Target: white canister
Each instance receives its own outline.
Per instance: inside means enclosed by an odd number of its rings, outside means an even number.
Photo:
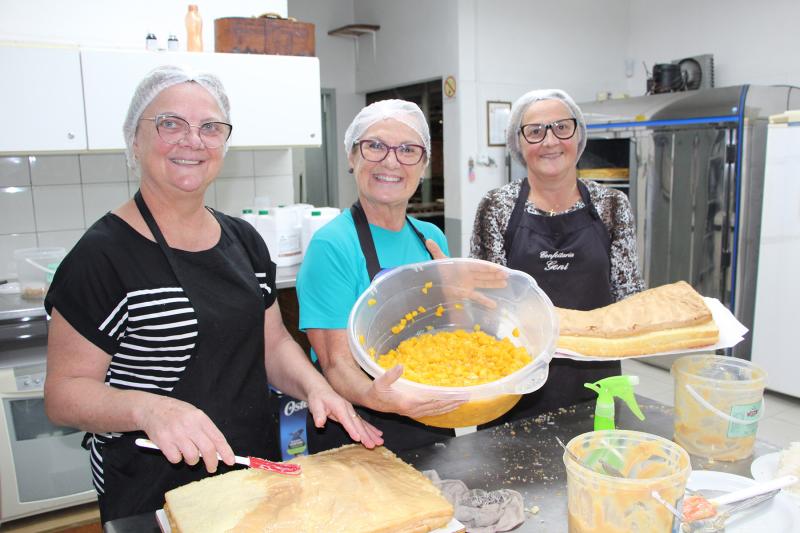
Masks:
[[[250,223],[254,227],[256,227],[257,216],[252,208],[244,208],[240,217],[241,219],[245,220]]]
[[[256,222],[256,227],[267,245],[272,260],[279,266],[289,266],[297,264],[302,260],[302,253],[300,239],[300,221],[299,216],[300,210],[293,206],[280,206],[268,209],[260,209]]]
[[[328,223],[340,213],[339,208],[329,207],[322,207],[306,211],[302,218],[301,239],[302,255],[304,256],[311,240],[315,232]]]

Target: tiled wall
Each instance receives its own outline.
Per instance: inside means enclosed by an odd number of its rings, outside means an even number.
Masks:
[[[25,155],[0,157],[0,280],[17,277],[13,254],[14,249],[50,246],[61,246],[69,250],[91,224],[108,211],[118,207],[138,190],[138,179],[129,174],[123,152],[72,155]],[[255,196],[269,196],[274,205],[293,203],[291,149],[276,150],[230,150],[218,177],[206,192],[206,204],[228,214],[238,215],[243,207],[251,206]]]

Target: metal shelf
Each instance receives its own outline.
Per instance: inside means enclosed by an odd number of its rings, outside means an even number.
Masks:
[[[376,58],[376,34],[380,27],[379,25],[365,24],[350,24],[329,31],[327,35],[352,38],[354,43],[355,49],[356,60],[358,59],[359,51],[359,38],[363,35],[371,35],[372,39],[373,57],[374,61]]]

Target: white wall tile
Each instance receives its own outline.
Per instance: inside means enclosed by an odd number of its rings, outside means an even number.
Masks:
[[[0,233],[6,234],[17,233],[36,232],[36,227],[33,212],[32,191],[32,187],[6,187],[0,189]]]
[[[254,175],[254,159],[252,150],[229,150],[225,157],[223,166],[218,175],[218,178],[243,177],[250,177]]]
[[[28,156],[24,157],[0,157],[0,187],[5,187],[14,186],[25,187],[31,185],[30,174],[28,163]]]
[[[18,234],[0,235],[0,279],[12,279],[16,278],[16,263],[13,253],[15,249],[32,248],[37,246],[36,234],[32,233],[20,233]]]
[[[90,226],[107,212],[116,208],[123,204],[128,198],[128,185],[126,181],[121,183],[99,183],[85,184],[82,188],[83,200],[84,218],[86,227]]]
[[[115,154],[81,154],[79,157],[79,162],[81,178],[82,183],[127,182],[128,176],[125,154],[113,153]]]
[[[236,216],[240,213],[242,208],[253,204],[255,192],[254,178],[232,178],[216,181],[216,209],[230,215]]]
[[[84,230],[70,230],[56,231],[40,232],[37,234],[40,247],[63,247],[68,253],[82,236],[84,234]]]
[[[283,176],[260,176],[255,178],[255,196],[269,196],[273,205],[286,205],[294,203],[294,198],[293,179],[291,175]]]
[[[54,156],[46,155],[42,156],[29,156],[29,159],[32,185],[49,185],[76,184],[80,183],[80,170],[79,159],[77,155],[60,155]]]
[[[135,179],[129,179],[128,184],[128,194],[129,198],[132,198],[139,189],[140,185],[140,182],[138,178],[133,178]]]
[[[281,149],[279,150],[257,150],[253,152],[254,158],[254,176],[261,176],[292,175],[291,149]]]
[[[33,187],[34,209],[36,224],[37,232],[82,229],[85,227],[81,189],[81,185],[54,185],[50,186]]]

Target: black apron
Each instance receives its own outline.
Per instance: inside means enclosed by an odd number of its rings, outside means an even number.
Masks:
[[[395,452],[401,452],[433,443],[454,435],[453,430],[427,426],[407,417],[392,413],[384,413],[360,407],[355,407],[360,416],[383,432],[384,446]],[[359,201],[356,201],[350,209],[355,225],[361,249],[366,261],[366,266],[371,281],[382,271],[366,216]],[[339,424],[328,424],[321,431],[309,423],[309,450],[314,453],[353,442]],[[427,251],[424,236],[414,225],[406,215],[406,221]]]
[[[223,220],[212,211],[230,244],[222,251],[218,245],[208,251],[195,254],[170,249],[141,195],[138,191],[135,197],[137,206],[195,311],[198,322],[198,333],[193,354],[180,380],[168,395],[191,404],[205,412],[221,431],[236,454],[277,458],[269,405],[269,394],[264,359],[264,300],[247,251]],[[163,506],[165,491],[208,476],[202,458],[197,465],[190,466],[183,462],[173,465],[159,452],[148,451],[135,446],[135,438],[144,436],[144,432],[130,432],[102,446],[104,494],[99,497],[102,522],[157,510]],[[220,461],[217,472],[222,473],[231,469]]]
[[[579,179],[577,184],[585,208],[554,216],[533,215],[524,211],[530,190],[528,179],[523,179],[518,197],[504,236],[507,267],[529,273],[557,307],[581,310],[591,310],[613,303],[610,281],[610,237],[591,200],[587,187]],[[588,362],[560,358],[552,360],[547,381],[541,389],[524,396],[502,421],[528,417],[595,398],[596,394],[582,385],[621,373],[620,361]]]

